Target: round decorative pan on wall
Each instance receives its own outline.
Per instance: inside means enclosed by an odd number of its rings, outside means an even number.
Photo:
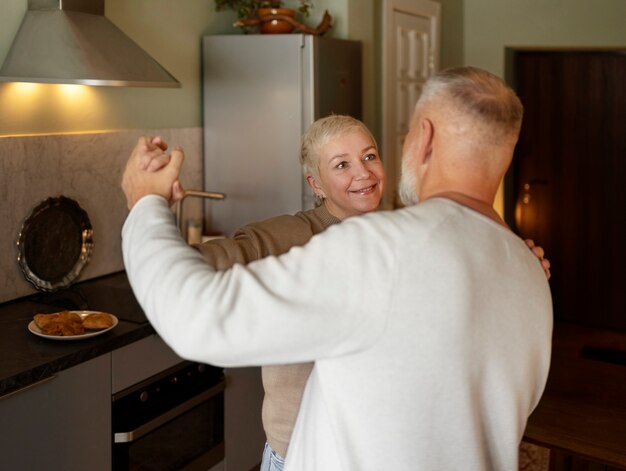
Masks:
[[[93,248],[93,230],[87,214],[74,199],[61,196],[46,199],[36,206],[24,221],[17,241],[18,251],[18,261],[25,278],[39,290],[52,292],[70,286],[90,259]]]

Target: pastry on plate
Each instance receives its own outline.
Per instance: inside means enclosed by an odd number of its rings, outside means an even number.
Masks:
[[[84,334],[84,328],[82,319],[78,314],[68,311],[61,311],[61,312],[50,314],[36,314],[34,317],[35,324],[39,327],[43,334],[55,336],[71,336]]]
[[[93,314],[89,314],[83,318],[83,328],[91,330],[99,330],[111,327],[113,324],[113,318],[110,314],[104,313],[95,313]]]

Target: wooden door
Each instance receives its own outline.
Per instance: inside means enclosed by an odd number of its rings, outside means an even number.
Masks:
[[[407,133],[414,106],[421,93],[422,84],[439,69],[440,4],[429,0],[385,0],[383,4],[382,81],[382,140],[380,148],[386,175],[386,181],[383,205],[386,210],[400,206],[396,191],[400,177],[402,149],[404,138]]]
[[[507,177],[505,211],[508,222],[524,237],[531,238],[544,247],[552,264],[551,286],[556,318],[590,325],[626,330],[626,184],[626,51],[604,50],[507,50],[507,78],[518,93],[525,107],[524,121],[512,168]]]

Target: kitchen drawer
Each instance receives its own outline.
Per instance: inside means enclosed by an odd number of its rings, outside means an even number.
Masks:
[[[122,390],[173,366],[183,361],[179,356],[170,349],[158,335],[153,335],[116,350],[112,351],[112,393],[114,394]]]
[[[111,471],[111,396],[109,389],[111,374],[110,353],[98,357],[62,371],[42,381],[0,399],[0,455],[2,462],[0,469],[15,471],[48,470],[79,471]]]

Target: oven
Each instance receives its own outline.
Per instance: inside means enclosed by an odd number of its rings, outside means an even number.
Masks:
[[[112,396],[113,471],[130,470],[153,471],[160,470],[207,470],[224,459],[224,395],[225,383],[223,370],[213,366],[190,362],[184,362],[117,393]]]

